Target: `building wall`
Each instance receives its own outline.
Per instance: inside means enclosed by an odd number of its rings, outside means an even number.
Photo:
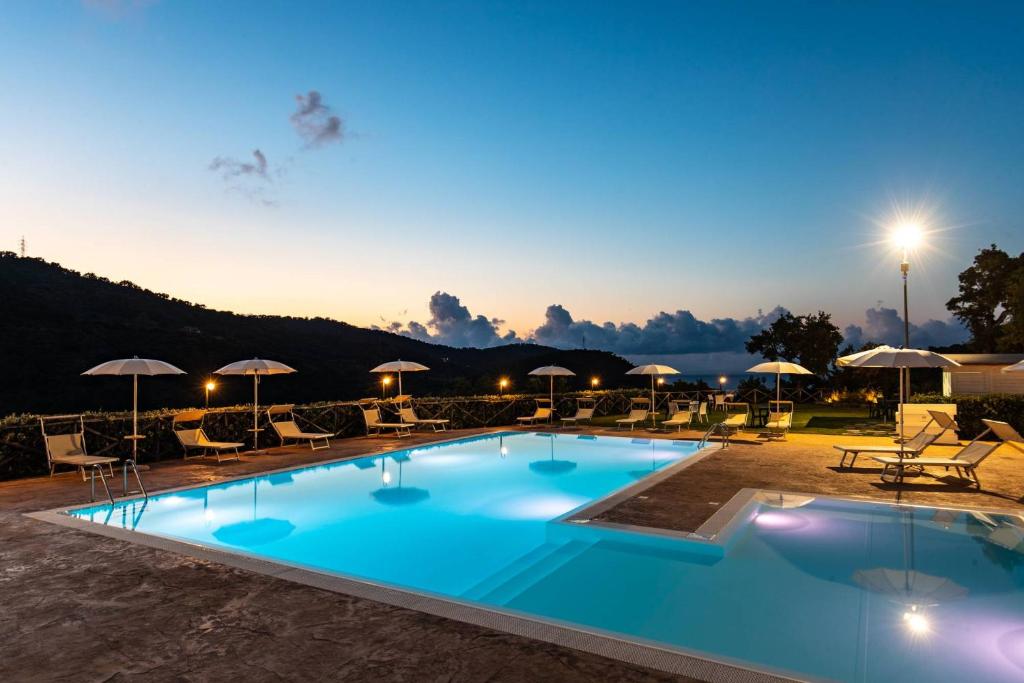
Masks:
[[[965,365],[960,367],[944,369],[943,374],[943,392],[945,396],[956,395],[1007,394],[1024,394],[1024,373],[1001,373],[1002,365],[997,366],[981,365]]]

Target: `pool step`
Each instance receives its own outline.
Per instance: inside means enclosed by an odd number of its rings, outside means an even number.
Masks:
[[[470,599],[493,604],[505,604],[557,569],[570,561],[590,547],[593,543],[578,541],[570,541],[557,546],[528,563],[517,562],[512,566],[492,577],[495,581],[487,580],[490,590]],[[552,545],[547,543],[545,547]]]
[[[538,546],[462,593],[461,597],[472,600],[478,600],[526,569],[540,562],[546,557],[557,551],[566,542],[561,541],[557,542],[548,542]]]

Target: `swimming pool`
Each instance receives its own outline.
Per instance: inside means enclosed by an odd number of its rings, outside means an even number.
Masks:
[[[926,680],[1018,681],[1024,679],[1024,521],[1019,516],[852,502],[792,495],[760,494],[741,507],[730,527],[712,542],[569,521],[573,512],[696,454],[696,445],[687,442],[518,432],[488,435],[152,496],[148,501],[128,501],[67,511],[75,518],[386,585],[684,652],[696,652],[759,669],[841,681]]]

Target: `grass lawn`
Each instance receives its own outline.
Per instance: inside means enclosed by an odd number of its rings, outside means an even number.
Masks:
[[[884,424],[868,417],[867,407],[808,404],[798,404],[795,408],[793,427],[794,432],[838,435],[862,432],[866,434],[887,434],[892,432],[892,423]],[[593,419],[594,425],[612,428],[616,427],[615,420],[625,415],[612,415]],[[711,423],[719,422],[725,419],[725,412],[713,411],[708,414]],[[658,419],[664,419],[664,413]]]

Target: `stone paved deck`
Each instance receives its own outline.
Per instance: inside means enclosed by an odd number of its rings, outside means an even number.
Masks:
[[[347,681],[689,681],[571,649],[327,591],[32,520],[19,513],[88,502],[88,487],[71,476],[0,483],[0,681],[274,681],[342,680]],[[409,439],[345,439],[327,451],[289,449],[220,465],[197,461],[159,464],[145,474],[150,490],[214,481],[220,478],[360,454],[411,443]],[[433,435],[415,437],[415,442],[437,440]]]
[[[288,680],[591,681],[679,681],[683,679],[563,647],[260,575],[214,563],[64,528],[24,517],[21,513],[87,502],[89,489],[73,476],[0,483],[0,681],[208,680]],[[693,531],[741,488],[757,487],[895,501],[896,488],[878,481],[878,470],[866,463],[853,470],[838,470],[832,443],[852,438],[792,435],[789,442],[760,445],[750,439],[714,453],[600,516],[610,521]],[[151,490],[215,481],[226,477],[368,453],[410,444],[410,440],[346,439],[326,451],[276,449],[273,455],[245,457],[242,463],[176,462],[159,464],[146,474]],[[987,460],[980,474],[987,490],[978,492],[929,478],[910,479],[901,492],[902,500],[920,504],[1024,508],[1024,455],[1005,446]],[[412,443],[422,443],[446,436],[417,435]],[[885,442],[860,437],[857,442]],[[479,433],[468,429],[456,436]]]

